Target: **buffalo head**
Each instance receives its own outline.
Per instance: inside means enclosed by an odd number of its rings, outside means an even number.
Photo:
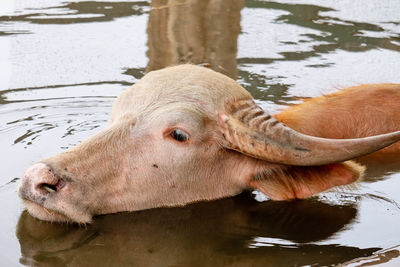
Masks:
[[[232,79],[203,67],[188,65],[182,65],[151,72],[117,98],[114,104],[109,125],[102,131],[65,152],[43,160],[27,169],[24,174],[18,191],[31,215],[44,220],[86,223],[95,215],[160,207],[179,206],[198,201],[211,200],[235,195],[246,189],[258,189],[273,199],[284,200],[307,197],[335,186],[351,183],[360,177],[364,168],[352,162],[341,162],[373,152],[400,140],[400,132],[365,138],[336,140],[313,137],[296,132],[275,119],[256,105],[250,94]]]

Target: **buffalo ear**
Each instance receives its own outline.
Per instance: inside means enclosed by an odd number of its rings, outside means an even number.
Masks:
[[[262,170],[256,173],[250,183],[250,186],[262,192],[272,199],[275,200],[286,200],[306,198],[318,193],[329,189],[336,186],[346,185],[354,182],[360,178],[364,173],[365,167],[351,161],[346,162],[319,166],[299,166],[277,165],[269,166],[262,168]]]

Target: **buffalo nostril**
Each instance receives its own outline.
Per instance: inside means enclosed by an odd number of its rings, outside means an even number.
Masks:
[[[22,182],[24,190],[28,193],[25,194],[35,194],[39,195],[56,194],[61,191],[61,190],[65,185],[65,180],[57,175],[53,168],[52,168],[46,164],[42,163],[37,163],[28,168],[25,172],[23,176],[23,180]]]
[[[40,188],[45,190],[50,193],[53,193],[57,191],[57,187],[58,186],[45,183],[43,183],[39,185]]]

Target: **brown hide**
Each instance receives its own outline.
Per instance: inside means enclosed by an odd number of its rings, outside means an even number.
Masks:
[[[307,100],[302,104],[293,106],[276,115],[276,118],[293,129],[309,135],[320,137],[340,139],[366,137],[400,130],[400,84],[371,84],[369,85],[362,85],[348,88],[335,93]],[[380,153],[400,150],[400,144],[399,142],[379,151]]]
[[[392,132],[400,129],[400,84],[367,84],[347,88],[334,93],[306,100],[301,104],[289,107],[274,117],[296,130],[303,133],[315,136],[330,138],[340,138],[363,137]],[[356,160],[362,164],[368,166],[367,171],[363,179],[366,181],[376,181],[386,174],[400,169],[398,160],[400,156],[400,142],[399,142]]]

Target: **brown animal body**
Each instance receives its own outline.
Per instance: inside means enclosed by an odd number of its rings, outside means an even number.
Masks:
[[[198,201],[211,200],[235,195],[246,189],[253,188],[258,189],[273,199],[284,200],[307,197],[335,186],[352,183],[362,175],[363,167],[353,162],[344,161],[371,153],[397,142],[400,138],[400,123],[396,113],[400,99],[400,85],[374,85],[351,88],[330,96],[315,99],[297,107],[293,107],[276,116],[284,125],[265,112],[254,103],[250,94],[233,80],[206,68],[190,65],[182,65],[149,73],[136,84],[119,96],[114,104],[109,126],[104,130],[65,152],[37,163],[26,170],[18,192],[32,215],[43,220],[89,223],[94,215],[169,206],[179,206]],[[367,138],[334,140],[319,137],[350,138],[379,135]],[[399,148],[398,143],[390,149]],[[314,137],[302,133],[318,136]]]
[[[294,129],[303,133],[315,136],[338,139],[366,137],[390,132],[398,130],[400,126],[400,84],[370,84],[346,88],[346,89],[332,94],[311,99],[300,105],[294,106],[283,111],[275,116],[279,120]],[[385,151],[392,150],[399,150],[400,142],[396,144],[384,149]]]

